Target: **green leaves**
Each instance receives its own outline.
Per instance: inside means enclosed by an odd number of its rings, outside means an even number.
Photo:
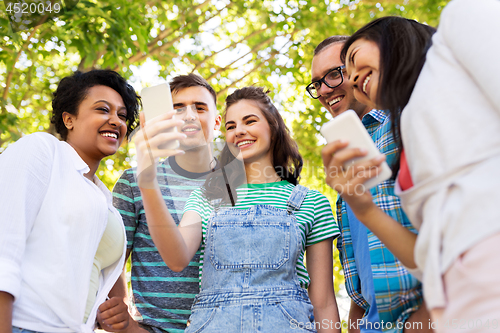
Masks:
[[[314,46],[330,35],[349,35],[374,18],[386,15],[399,15],[437,26],[440,12],[449,0],[434,0],[288,1],[208,0],[167,2],[158,0],[143,2],[125,0],[103,1],[82,0],[55,19],[35,29],[17,33],[13,32],[4,13],[0,13],[0,76],[2,84],[0,94],[4,99],[2,130],[18,134],[12,136],[4,135],[3,147],[17,136],[41,129],[48,130],[51,95],[60,79],[76,69],[109,68],[117,70],[127,77],[133,75],[128,65],[141,65],[147,58],[157,62],[161,77],[193,71],[207,78],[219,93],[219,109],[222,109],[225,97],[235,88],[255,84],[268,87],[281,112],[293,121],[289,122],[305,158],[316,167],[320,167],[318,140],[318,127],[327,120],[325,109],[306,95],[304,88],[310,81],[310,68]],[[18,113],[18,125],[7,120],[5,105],[13,105]],[[124,166],[117,161],[116,168]]]
[[[304,88],[311,81],[310,68],[314,47],[327,37],[334,35],[350,35],[362,26],[375,18],[388,15],[399,15],[437,26],[440,13],[449,0],[314,0],[308,1],[240,0],[148,1],[112,0],[92,1],[84,0],[70,7],[57,18],[34,29],[16,33],[10,28],[2,1],[0,4],[0,150],[24,135],[37,131],[53,132],[50,123],[51,100],[58,81],[77,69],[112,68],[128,78],[133,74],[128,65],[142,65],[148,58],[158,63],[160,77],[195,72],[208,79],[218,93],[218,109],[222,110],[226,96],[236,88],[254,84],[270,88],[271,96],[289,126],[305,160],[301,183],[326,194],[335,210],[336,195],[325,183],[320,153],[322,139],[319,133],[320,126],[331,118],[318,101],[310,98]],[[124,144],[116,154],[102,161],[98,175],[111,190],[121,171],[129,167],[128,145]],[[334,273],[337,288],[343,281],[340,264],[335,260]]]

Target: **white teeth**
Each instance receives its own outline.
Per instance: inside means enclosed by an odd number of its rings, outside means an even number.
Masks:
[[[105,132],[100,134],[105,137],[111,137],[117,139],[118,137],[119,136],[115,133]]]
[[[239,147],[246,144],[250,144],[256,141],[246,140],[246,141],[242,141],[237,144],[238,146]]]
[[[191,132],[196,131],[199,129],[193,128],[187,128],[182,131],[184,132]]]
[[[343,98],[343,96],[340,96],[330,101],[329,104],[330,106],[342,100]]]
[[[370,75],[366,77],[364,82],[363,85],[363,92],[366,93],[366,87],[369,81],[370,81],[371,75],[370,73]]]

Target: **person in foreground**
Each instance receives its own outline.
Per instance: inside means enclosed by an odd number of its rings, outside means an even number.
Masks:
[[[188,199],[180,225],[176,226],[154,182],[155,168],[146,168],[149,158],[180,152],[157,149],[160,139],[173,138],[181,134],[155,134],[163,128],[177,123],[166,116],[158,123],[143,127],[136,140],[138,152],[139,182],[151,235],[166,264],[175,272],[184,269],[201,244],[203,262],[200,294],[195,299],[186,332],[196,332],[201,329],[205,332],[282,332],[296,330],[328,332],[340,332],[339,317],[333,288],[332,269],[332,241],[339,233],[328,200],[321,194],[297,184],[302,166],[302,159],[280,115],[262,88],[246,87],[236,91],[226,98],[225,124],[227,145],[221,154],[219,171],[210,175],[202,188],[194,191]],[[241,153],[243,173],[231,172],[239,160],[235,159],[238,149]],[[306,249],[307,271],[303,262]]]
[[[346,201],[339,197],[337,204],[338,223],[341,233],[337,239],[337,246],[344,272],[346,289],[351,299],[348,327],[349,333],[355,333],[366,328],[375,327],[387,332],[426,332],[421,323],[427,323],[430,317],[423,303],[423,299],[421,283],[407,271],[403,265],[375,235],[356,219]],[[380,152],[384,154],[390,165],[398,163],[399,149],[392,131],[392,124],[389,112],[385,110],[380,110],[371,105],[362,104],[354,98],[354,91],[351,82],[346,78],[344,65],[339,56],[348,36],[331,36],[324,40],[315,48],[311,69],[312,81],[306,89],[311,98],[317,98],[334,118],[349,109],[353,109],[361,120]],[[394,193],[395,181],[392,177],[371,189],[373,201],[387,214],[391,216],[400,224],[413,232],[416,231],[403,211],[399,198]],[[368,284],[374,288],[367,288]]]
[[[184,331],[195,295],[199,293],[199,253],[193,257],[190,264],[181,272],[174,272],[165,265],[150,236],[140,190],[136,182],[137,168],[125,170],[113,190],[113,203],[122,215],[127,233],[127,257],[132,257],[131,283],[134,296],[134,304],[143,320],[131,321],[126,333],[147,332],[169,332]],[[207,175],[215,165],[210,146],[214,138],[214,131],[219,129],[221,122],[216,106],[216,93],[206,80],[195,74],[175,76],[170,83],[173,105],[176,111],[175,118],[184,120],[184,124],[177,130],[187,135],[186,139],[180,140],[180,147],[186,154],[176,156],[172,156],[158,164],[157,178],[164,200],[176,224],[180,222],[185,204],[191,192],[203,185]],[[126,283],[122,277],[111,293],[115,296],[121,296],[126,299]]]
[[[497,58],[500,47],[500,40],[487,37],[484,31],[500,33],[500,2],[492,0],[454,0],[443,10],[439,28],[431,40],[434,29],[410,20],[388,17],[374,21],[356,32],[342,50],[357,99],[391,110],[392,117],[400,124],[403,152],[397,181],[403,206],[413,224],[420,230],[418,236],[402,228],[373,204],[368,193],[356,194],[353,188],[375,174],[383,156],[353,168],[343,176],[328,172],[328,181],[332,187],[342,190],[358,218],[380,238],[401,260],[405,265],[421,275],[426,303],[431,313],[432,323],[439,332],[484,332],[500,323],[500,288],[497,280],[500,275],[500,260],[497,254],[500,249],[500,228],[498,209],[500,178],[494,176],[500,167],[500,98],[497,92],[500,87],[500,63]],[[345,161],[364,154],[355,150],[341,150],[347,143],[335,142],[324,148],[323,158],[330,171],[340,167]]]
[[[117,151],[122,141],[132,130],[136,123],[140,100],[132,88],[118,73],[108,70],[95,70],[85,73],[78,72],[61,80],[52,100],[53,111],[51,121],[64,141],[46,133],[35,133],[24,137],[10,146],[0,156],[0,211],[2,215],[0,225],[0,332],[92,332],[97,321],[106,331],[118,331],[127,327],[129,319],[128,309],[121,298],[106,299],[109,291],[121,273],[124,264],[125,234],[120,215],[112,205],[111,193],[95,174],[101,160]]]

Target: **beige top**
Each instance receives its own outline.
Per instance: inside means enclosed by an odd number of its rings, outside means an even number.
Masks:
[[[125,240],[123,232],[121,222],[111,211],[108,211],[108,222],[100,242],[94,258],[90,280],[90,284],[89,289],[83,322],[86,322],[95,302],[96,296],[99,288],[99,284],[101,270],[110,266],[118,260],[122,254]]]

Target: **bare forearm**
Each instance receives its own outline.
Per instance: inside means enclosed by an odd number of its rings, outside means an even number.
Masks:
[[[356,215],[357,218],[381,240],[387,247],[403,264],[409,268],[416,268],[413,255],[416,239],[416,235],[404,227],[381,210],[374,203],[369,191],[359,192],[359,186],[364,184],[367,180],[375,176],[376,172],[385,159],[385,155],[382,154],[375,158],[356,164],[349,168],[350,172],[340,173],[337,171],[342,169],[346,162],[359,157],[365,156],[367,152],[356,148],[346,149],[348,142],[344,141],[335,141],[324,147],[322,151],[322,156],[326,171],[326,181],[333,189],[337,190]]]
[[[361,222],[376,235],[385,246],[408,268],[415,268],[414,251],[417,235],[410,231],[384,212],[373,203],[373,206],[363,214],[355,214]]]
[[[319,333],[332,332],[340,333],[341,331],[340,319],[336,302],[335,301],[330,304],[324,307],[318,307],[314,309],[315,322],[320,324],[315,325]]]
[[[113,297],[118,297],[123,298],[125,303],[128,304],[128,289],[126,277],[125,273],[128,260],[132,251],[131,249],[127,249],[126,251],[125,258],[125,263],[122,272],[120,276],[113,287],[110,291],[108,295],[110,298]]]
[[[307,269],[310,276],[309,296],[314,308],[314,314],[316,325],[318,332],[335,332],[340,333],[340,322],[338,309],[336,301],[332,275],[333,269],[332,246],[333,237],[310,246],[306,249],[306,259]]]
[[[125,304],[128,304],[127,286],[125,274],[125,270],[123,270],[122,273],[118,279],[113,287],[108,294],[109,298],[116,297],[118,297],[124,300]]]
[[[11,333],[12,331],[12,315],[14,298],[11,294],[4,292],[0,291],[0,332]]]
[[[360,331],[357,324],[362,318],[364,314],[364,310],[360,307],[351,299],[351,304],[349,312],[348,332],[351,333],[359,333]]]
[[[188,254],[186,243],[176,225],[164,202],[161,192],[158,188],[150,189],[145,189],[141,188],[141,192],[149,230],[153,240],[161,256],[169,268],[175,271],[180,271],[188,265],[191,259]]]

